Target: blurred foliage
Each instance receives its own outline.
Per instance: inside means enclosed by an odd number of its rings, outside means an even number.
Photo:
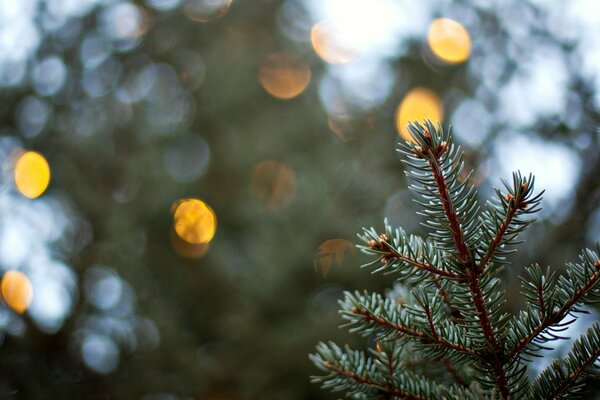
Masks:
[[[554,8],[542,2],[437,2],[268,0],[24,1],[0,1],[0,118],[0,153],[4,161],[0,197],[0,268],[24,272],[32,283],[33,299],[24,317],[3,306],[0,313],[3,342],[0,348],[0,393],[7,398],[310,399],[328,396],[307,381],[313,371],[306,354],[323,338],[352,343],[355,339],[334,328],[341,322],[335,311],[343,289],[382,289],[390,278],[366,279],[368,272],[356,268],[363,260],[346,246],[361,228],[385,217],[414,232],[420,230],[396,154],[398,106],[410,90],[421,87],[440,97],[445,124],[453,123],[458,141],[465,145],[469,166],[479,166],[482,173],[473,177],[490,190],[507,168],[535,169],[540,187],[549,187],[545,219],[536,226],[552,239],[541,243],[533,231],[521,252],[556,265],[573,258],[581,243],[596,240],[600,233],[598,125],[599,120],[597,19],[593,2],[562,3]],[[217,231],[210,243],[189,243],[177,235],[172,207],[183,199],[199,199],[216,214]],[[49,162],[51,185],[41,197],[31,200],[19,194],[13,181],[16,155],[25,150],[36,150]],[[449,38],[432,41],[429,25],[440,16],[456,21],[470,34],[470,49],[436,52]]]

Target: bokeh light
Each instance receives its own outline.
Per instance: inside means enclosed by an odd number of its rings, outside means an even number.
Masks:
[[[192,182],[197,179],[205,173],[208,167],[210,159],[210,148],[204,139],[199,135],[191,133],[179,137],[174,140],[164,149],[163,156],[163,160],[164,168],[174,181],[181,183],[187,183]]]
[[[45,158],[39,153],[31,151],[27,151],[19,156],[15,166],[14,175],[15,183],[18,190],[25,196],[32,199],[39,197],[48,187],[50,180],[50,168]]]
[[[332,239],[322,242],[313,258],[313,265],[315,272],[324,277],[326,277],[334,262],[339,266],[343,263],[347,256],[355,256],[357,253],[356,247],[350,242],[344,239]]]
[[[417,87],[408,92],[396,110],[396,127],[398,131],[405,140],[412,140],[407,128],[408,123],[414,121],[422,122],[427,118],[435,123],[443,121],[443,108],[442,101],[436,93],[429,89],[421,87]]]
[[[528,135],[519,135],[511,131],[504,131],[501,135],[493,151],[491,160],[492,164],[489,171],[489,180],[496,183],[503,177],[508,176],[514,170],[529,171],[535,176],[535,186],[545,188],[544,197],[544,206],[540,213],[543,217],[553,212],[557,214],[568,212],[572,204],[574,187],[577,181],[576,177],[578,172],[582,167],[581,162],[572,149],[561,145],[558,141],[554,141],[538,136],[532,132]]]
[[[250,188],[252,195],[256,198],[264,202],[267,210],[272,211],[283,208],[289,205],[294,198],[296,193],[296,182],[294,170],[285,163],[273,160],[265,160],[254,166],[251,177]]]
[[[117,42],[116,45],[126,51],[137,44],[136,40],[145,34],[149,28],[149,21],[143,9],[129,2],[111,4],[101,12],[99,16],[99,22],[102,30],[105,36]]]
[[[31,303],[33,296],[33,289],[29,279],[26,275],[21,272],[15,270],[11,270],[4,273],[1,284],[1,291],[2,297],[8,306],[16,312],[21,314],[25,312]]]
[[[290,99],[298,96],[304,91],[310,82],[311,74],[310,67],[305,63],[291,55],[284,53],[273,53],[266,57],[261,66],[259,73],[259,80],[262,86],[268,93],[277,98],[282,99]]]
[[[78,293],[77,278],[76,274],[68,266],[57,260],[46,259],[42,268],[39,264],[30,264],[31,271],[29,277],[35,290],[35,295],[31,304],[28,310],[28,314],[35,323],[40,331],[49,334],[56,333],[63,325],[65,321],[74,309]]]
[[[194,98],[185,90],[179,86],[179,82],[175,71],[171,66],[161,65],[155,71],[156,74],[154,83],[147,99],[144,105],[144,112],[148,127],[153,132],[160,135],[168,135],[174,132],[187,130],[192,123],[196,107],[194,103]]]
[[[353,61],[358,58],[359,53],[346,38],[327,21],[322,21],[313,26],[311,30],[311,42],[314,49],[318,56],[326,62],[332,64],[346,64]]]
[[[83,39],[80,45],[79,53],[81,61],[86,68],[95,68],[108,58],[111,54],[112,50],[108,39],[94,32],[86,35]]]
[[[105,96],[114,90],[120,77],[122,70],[121,64],[115,58],[109,58],[93,69],[86,69],[81,78],[82,87],[86,94],[93,98]]]
[[[483,103],[467,98],[460,102],[454,109],[450,123],[453,128],[453,132],[462,144],[473,148],[477,148],[483,144],[491,132],[494,121],[494,117],[491,112],[487,109]]]
[[[84,293],[88,302],[98,309],[105,311],[116,308],[122,300],[125,290],[123,282],[115,272],[109,269],[95,266],[86,270],[84,280]]]
[[[32,83],[38,94],[42,96],[52,96],[58,93],[63,87],[67,78],[67,69],[62,60],[56,56],[50,56],[35,64],[32,70]]]
[[[469,33],[463,25],[451,19],[445,18],[437,18],[429,26],[427,38],[429,46],[434,55],[441,60],[448,63],[458,63],[466,61],[469,57],[471,52],[471,39]]]
[[[29,96],[22,100],[19,104],[16,117],[16,123],[19,130],[25,137],[31,137],[36,136],[42,132],[46,126],[47,122],[51,118],[52,112],[51,106],[43,100],[37,97]]]
[[[91,334],[84,339],[81,345],[81,353],[83,361],[88,368],[97,373],[106,374],[111,372],[116,369],[119,363],[119,349],[113,339],[106,335],[98,334]]]
[[[228,11],[232,2],[231,0],[187,0],[183,6],[183,11],[188,18],[194,21],[203,23],[215,20],[225,15]]]
[[[216,216],[213,210],[204,202],[198,199],[183,199],[174,204],[173,208],[174,210],[173,214],[174,226],[175,231],[180,238],[189,243],[196,244],[202,244],[210,242],[213,238],[216,232],[217,224]]]

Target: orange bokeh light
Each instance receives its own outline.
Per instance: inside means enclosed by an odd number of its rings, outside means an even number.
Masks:
[[[298,96],[304,91],[310,82],[311,74],[310,68],[307,64],[288,54],[284,53],[273,53],[266,57],[261,66],[259,73],[259,80],[262,86],[268,93],[277,98],[282,99],[290,99]]]
[[[33,296],[33,289],[29,279],[26,275],[19,271],[14,270],[10,270],[4,273],[0,286],[2,297],[7,305],[16,312],[21,314],[25,312],[31,303]]]

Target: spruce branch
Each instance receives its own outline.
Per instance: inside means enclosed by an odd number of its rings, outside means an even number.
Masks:
[[[540,266],[533,266],[527,271],[532,283],[524,285],[523,293],[528,293],[525,298],[531,299],[529,312],[522,312],[512,325],[510,330],[514,332],[512,336],[514,343],[508,354],[509,358],[515,357],[534,341],[538,349],[543,348],[538,344],[562,338],[555,333],[565,330],[567,326],[576,319],[576,313],[584,311],[578,306],[584,299],[588,303],[600,301],[600,289],[597,285],[600,280],[600,251],[594,252],[588,249],[580,255],[581,264],[568,264],[567,273],[556,279],[554,274],[548,269],[548,278],[540,274]],[[532,286],[537,297],[532,299]],[[564,322],[565,317],[573,317]]]
[[[453,350],[457,353],[452,355],[453,359],[463,362],[465,360],[458,355],[467,355],[474,356],[478,353],[473,350],[470,341],[460,327],[447,320],[439,323],[434,333],[430,330],[430,326],[427,320],[419,317],[420,312],[415,309],[405,309],[392,300],[375,293],[370,294],[366,293],[362,294],[358,292],[352,293],[346,291],[344,300],[340,302],[342,318],[347,322],[343,325],[353,332],[359,333],[365,336],[372,336],[378,339],[385,339],[394,338],[403,342],[414,341],[428,347],[439,355],[445,355],[445,350]]]
[[[430,121],[426,121],[425,126],[415,123],[408,126],[414,141],[401,144],[399,150],[407,159],[402,161],[409,167],[405,173],[419,185],[412,184],[410,188],[422,196],[424,202],[417,202],[424,207],[422,213],[425,217],[430,218],[425,223],[433,229],[431,236],[447,250],[455,248],[458,258],[463,265],[469,265],[472,261],[472,248],[478,232],[477,219],[478,206],[476,199],[477,192],[474,187],[468,185],[468,178],[461,182],[459,178],[464,168],[464,164],[459,147],[455,146],[449,133],[444,133],[440,125],[436,128]]]
[[[448,359],[444,358],[440,360],[444,366],[450,375],[451,375],[455,382],[464,387],[467,387],[468,385],[464,378],[460,373]]]
[[[373,352],[374,355],[379,362],[378,365],[384,370],[383,374],[387,376],[388,385],[393,383],[393,382],[397,367],[399,366],[401,361],[400,359],[402,348],[392,341],[378,341]]]
[[[532,383],[526,373],[532,358],[540,356],[540,350],[551,349],[550,342],[565,339],[565,330],[582,313],[587,312],[585,306],[600,301],[600,249],[583,251],[577,264],[568,264],[563,275],[536,265],[526,268],[522,280],[522,292],[526,307],[514,316],[505,312],[506,294],[500,272],[508,263],[506,257],[520,241],[520,235],[533,221],[540,208],[542,192],[534,192],[534,176],[514,172],[511,183],[503,182],[503,189],[496,189],[496,197],[480,210],[476,189],[460,178],[464,167],[459,147],[454,145],[450,135],[428,121],[423,125],[416,123],[409,125],[413,141],[400,144],[400,151],[405,157],[406,173],[414,182],[410,187],[420,198],[424,223],[432,232],[424,239],[389,225],[386,220],[383,234],[372,228],[363,230],[359,249],[373,259],[364,266],[375,266],[373,272],[393,273],[400,285],[404,285],[410,294],[401,300],[375,293],[348,292],[340,303],[342,316],[348,329],[376,341],[375,349],[370,349],[370,356],[334,345],[320,345],[310,359],[327,374],[312,380],[335,390],[346,390],[350,398],[511,399],[571,398],[582,391],[584,379],[599,376],[600,329],[597,323],[576,341],[569,355],[553,363]]]
[[[313,382],[322,383],[324,387],[330,388],[336,391],[352,391],[369,396],[376,397],[385,394],[402,399],[415,400],[441,399],[445,397],[445,390],[434,382],[424,377],[408,372],[397,372],[393,375],[391,383],[385,375],[377,372],[377,364],[373,358],[366,356],[364,352],[354,351],[347,347],[343,349],[333,343],[320,343],[317,349],[317,354],[311,355],[311,360],[322,370],[329,374],[321,377],[312,377]]]
[[[379,235],[374,228],[367,229],[358,237],[366,244],[357,246],[365,255],[374,256],[374,260],[362,266],[364,267],[378,265],[373,272],[394,272],[398,274],[398,281],[412,285],[420,283],[430,283],[437,288],[448,308],[450,314],[454,319],[462,317],[460,313],[453,304],[440,278],[457,279],[462,279],[461,271],[457,268],[452,269],[449,264],[444,262],[442,253],[429,242],[415,235],[408,235],[400,228],[393,229],[386,219],[384,223],[386,232]]]
[[[505,259],[505,255],[512,252],[505,247],[521,243],[517,239],[518,235],[530,224],[534,222],[534,218],[527,217],[541,210],[539,206],[544,190],[536,194],[534,190],[534,177],[530,174],[528,178],[523,177],[520,172],[514,172],[511,186],[503,180],[506,193],[502,193],[500,189],[495,189],[497,197],[496,202],[487,202],[486,207],[480,218],[480,223],[482,227],[482,239],[487,244],[479,249],[479,259],[477,267],[480,271],[490,262],[502,263]]]
[[[443,299],[448,309],[453,320],[458,321],[462,319],[462,315],[460,311],[453,303],[451,298],[446,289],[442,285],[442,284],[438,278],[432,278],[433,284],[439,292]]]
[[[365,229],[363,235],[358,236],[367,244],[357,246],[364,254],[377,256],[375,260],[363,266],[367,267],[380,263],[382,264],[373,272],[386,271],[396,272],[401,276],[397,279],[403,282],[408,281],[414,284],[423,280],[432,275],[455,279],[462,277],[457,273],[446,268],[442,261],[442,257],[438,250],[433,247],[432,243],[424,240],[415,235],[408,235],[401,229],[392,230],[386,219],[385,224],[386,233],[378,234],[374,228]]]
[[[503,364],[502,356],[504,350],[496,338],[496,332],[494,331],[485,298],[480,285],[478,273],[475,268],[471,269],[467,269],[466,273],[469,284],[469,289],[471,293],[478,316],[478,320],[489,351],[488,354],[491,361],[491,369],[495,378],[499,391],[503,399],[507,399],[511,396],[508,386],[508,379]]]
[[[570,352],[565,358],[556,360],[541,373],[534,383],[531,395],[532,398],[546,399],[558,399],[579,398],[583,388],[585,377],[600,377],[600,326],[596,323],[574,343]]]
[[[413,156],[416,161],[421,160],[421,165],[415,162],[412,166],[422,172],[407,171],[408,177],[416,177],[423,187],[419,189],[422,195],[430,204],[437,202],[444,212],[439,212],[439,206],[431,211],[426,210],[425,214],[437,219],[436,227],[440,230],[441,222],[445,222],[456,249],[458,261],[464,266],[464,272],[478,316],[478,320],[490,354],[493,359],[492,368],[500,392],[503,398],[509,398],[508,381],[501,358],[503,350],[497,340],[486,298],[480,284],[478,266],[474,264],[471,246],[466,239],[476,237],[478,232],[476,221],[478,206],[475,198],[476,192],[473,187],[468,188],[468,179],[461,183],[457,180],[464,167],[459,148],[454,146],[449,135],[445,135],[441,126],[436,127],[428,120],[424,126],[417,123],[408,125],[415,143],[407,142],[405,153]],[[429,195],[437,189],[437,196]],[[515,203],[514,198],[508,203]],[[431,177],[428,182],[425,176]],[[521,208],[521,202],[517,205]]]

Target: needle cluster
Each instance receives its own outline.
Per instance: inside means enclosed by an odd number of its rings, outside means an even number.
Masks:
[[[600,249],[582,251],[577,263],[568,264],[563,274],[535,265],[524,270],[521,291],[525,301],[525,308],[515,315],[505,313],[506,292],[499,274],[507,264],[506,255],[514,251],[520,235],[533,221],[540,208],[542,192],[535,192],[533,176],[514,172],[511,181],[505,181],[492,200],[480,205],[477,190],[463,172],[462,152],[440,125],[428,122],[409,124],[413,140],[401,143],[399,149],[424,219],[429,231],[428,238],[417,237],[386,223],[384,233],[368,228],[359,236],[363,243],[357,247],[373,259],[366,265],[376,272],[393,273],[397,281],[408,289],[409,295],[402,299],[366,292],[347,292],[340,302],[342,316],[348,329],[371,339],[372,348],[365,352],[339,346],[334,343],[320,343],[310,358],[323,374],[311,379],[331,390],[345,392],[352,399],[563,399],[580,397],[586,378],[597,377],[600,370],[600,324],[595,323],[577,339],[566,356],[553,362],[532,381],[526,372],[533,359],[566,337],[560,334],[585,311],[584,305],[600,301]]]

